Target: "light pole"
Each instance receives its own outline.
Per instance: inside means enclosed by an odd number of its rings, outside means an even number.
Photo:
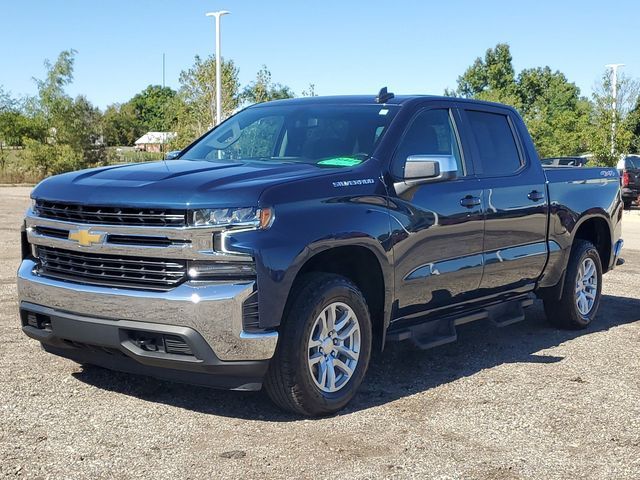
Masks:
[[[222,120],[222,112],[221,71],[221,64],[222,60],[221,53],[221,35],[220,20],[222,16],[232,12],[221,10],[223,11],[210,12],[206,13],[206,16],[211,17],[215,17],[216,43],[215,57],[216,67],[216,125],[220,124]]]
[[[612,69],[612,105],[613,115],[612,120],[611,143],[611,156],[615,155],[615,141],[616,125],[617,103],[617,76],[618,68],[625,66],[625,64],[608,64],[604,67]]]

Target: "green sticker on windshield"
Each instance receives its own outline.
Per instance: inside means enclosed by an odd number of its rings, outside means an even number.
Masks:
[[[345,167],[354,166],[359,164],[363,161],[358,159],[349,157],[335,157],[337,158],[332,158],[319,161],[317,164],[325,166],[334,166]]]

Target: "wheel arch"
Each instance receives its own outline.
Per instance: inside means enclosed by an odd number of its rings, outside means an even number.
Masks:
[[[285,316],[304,276],[312,272],[332,273],[343,276],[353,282],[363,294],[369,309],[371,317],[374,339],[382,349],[387,326],[389,325],[392,289],[392,277],[389,265],[384,255],[367,246],[361,245],[343,245],[323,248],[314,252],[304,259],[293,280],[287,299],[283,315]]]
[[[592,215],[584,217],[576,224],[572,240],[572,247],[575,243],[576,239],[586,240],[591,242],[597,249],[601,259],[603,274],[609,270],[612,251],[612,234],[609,219],[603,215]]]

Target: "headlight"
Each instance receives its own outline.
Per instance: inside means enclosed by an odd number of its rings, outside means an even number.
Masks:
[[[37,204],[35,199],[33,198],[31,198],[30,201],[30,208],[32,212],[37,213]]]
[[[265,229],[269,227],[273,220],[273,210],[269,208],[244,207],[246,208],[199,209],[192,211],[191,218],[191,222],[193,226],[235,226],[239,227],[244,226]]]

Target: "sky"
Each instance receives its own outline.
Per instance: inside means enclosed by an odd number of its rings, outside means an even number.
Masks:
[[[614,2],[564,0],[527,2],[496,0],[449,0],[436,2],[412,0],[379,1],[375,0],[267,0],[58,0],[0,0],[0,86],[17,96],[36,93],[33,78],[44,77],[44,59],[54,60],[63,49],[77,49],[73,84],[66,88],[71,95],[83,94],[101,109],[114,102],[124,102],[150,84],[162,84],[162,55],[166,57],[165,85],[178,89],[180,71],[191,67],[195,55],[207,56],[215,50],[214,22],[204,12],[225,9],[232,13],[222,19],[222,57],[233,59],[240,71],[240,82],[246,86],[263,64],[270,69],[274,81],[289,85],[298,95],[312,83],[319,95],[346,94],[375,94],[384,85],[397,94],[442,94],[445,88],[455,88],[457,77],[479,56],[499,42],[509,42],[516,70],[546,65],[561,71],[589,97],[607,63],[626,63],[622,71],[634,78],[640,77],[640,50],[636,34],[640,17],[640,2],[623,0]]]

